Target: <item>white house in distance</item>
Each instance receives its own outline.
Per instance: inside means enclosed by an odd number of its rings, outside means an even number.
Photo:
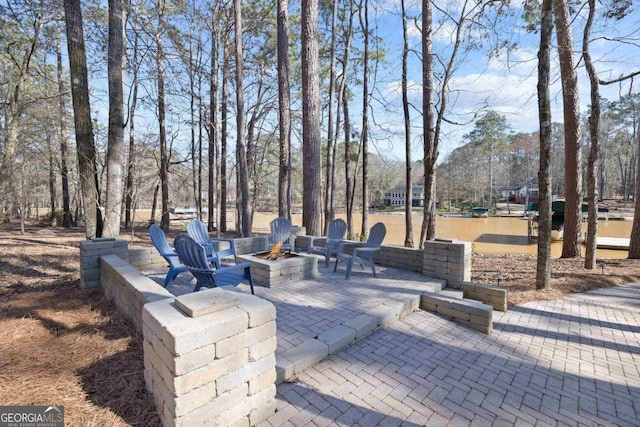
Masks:
[[[406,199],[406,193],[405,188],[399,186],[385,193],[383,199],[385,205],[394,207],[397,206],[404,206]],[[424,206],[424,185],[415,185],[412,189],[412,206],[417,207]]]

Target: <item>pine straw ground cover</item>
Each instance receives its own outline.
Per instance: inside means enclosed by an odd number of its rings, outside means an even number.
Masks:
[[[22,236],[14,223],[0,229],[0,364],[0,405],[65,405],[65,423],[72,426],[157,425],[159,421],[152,401],[144,390],[142,339],[111,303],[104,298],[100,290],[87,291],[79,288],[79,242],[84,239],[83,229],[68,230],[31,225]],[[589,271],[583,269],[581,260],[553,260],[552,289],[535,292],[535,256],[473,256],[473,281],[495,284],[494,275],[499,272],[504,278],[500,283],[509,289],[509,304],[518,304],[532,300],[560,298],[563,294],[640,281],[640,260],[607,260],[604,276],[600,269]],[[121,236],[133,240],[133,246],[149,245],[146,229],[136,230],[136,237]]]

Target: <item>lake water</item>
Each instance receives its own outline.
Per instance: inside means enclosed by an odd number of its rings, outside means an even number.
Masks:
[[[528,240],[527,233],[527,219],[519,217],[492,217],[486,218],[452,217],[438,216],[436,222],[436,238],[449,238],[473,242],[473,251],[482,254],[530,254],[535,255],[537,251],[537,242]],[[405,220],[404,215],[391,214],[369,214],[369,227],[380,221],[387,226],[387,234],[384,240],[385,244],[404,245],[405,227]],[[632,222],[628,221],[611,220],[607,221],[599,220],[598,237],[622,237],[629,238],[631,232]],[[254,232],[269,232],[269,221],[278,215],[273,214],[256,213],[254,217]],[[598,249],[597,258],[627,258],[628,251]],[[418,247],[422,215],[413,215],[414,245]],[[559,257],[562,250],[562,241],[552,242],[552,256]],[[355,223],[354,230],[359,233],[361,225],[361,215],[354,216]],[[302,223],[301,215],[293,215],[292,222],[298,225]],[[339,214],[337,217],[346,218]]]

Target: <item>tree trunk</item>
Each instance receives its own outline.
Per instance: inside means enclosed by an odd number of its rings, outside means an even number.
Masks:
[[[108,134],[107,167],[106,212],[104,235],[108,237],[118,237],[120,233],[123,189],[124,135],[124,78],[126,59],[124,48],[124,37],[125,13],[123,0],[109,0],[109,25],[108,58],[109,114]]]
[[[435,202],[434,198],[435,170],[437,158],[436,139],[434,135],[433,94],[433,57],[431,36],[432,32],[432,15],[431,4],[429,0],[422,0],[422,67],[423,95],[422,99],[423,115],[424,173],[424,194],[425,200],[424,204],[423,217],[419,247],[423,248],[425,240],[435,239]]]
[[[591,145],[587,165],[587,189],[588,211],[588,223],[585,258],[585,269],[596,269],[596,260],[597,218],[598,187],[597,186],[597,168],[599,145],[600,117],[600,98],[598,77],[590,55],[589,39],[593,22],[595,15],[595,0],[588,0],[589,10],[587,22],[586,22],[583,35],[583,57],[590,82],[591,112],[588,122],[589,122],[590,140]]]
[[[577,80],[573,54],[573,39],[571,29],[571,20],[567,0],[554,0],[554,10],[562,84],[565,139],[565,220],[563,241],[562,258],[580,257],[582,189],[581,156],[579,117],[579,104]]]
[[[334,164],[335,160],[333,155],[335,150],[335,143],[333,131],[333,112],[334,98],[336,79],[336,49],[337,41],[336,37],[337,31],[337,0],[332,0],[331,33],[330,64],[330,70],[327,117],[327,139],[326,154],[325,177],[324,222],[323,236],[328,234],[329,223],[335,218],[333,193],[334,187]]]
[[[309,235],[320,235],[321,193],[321,159],[320,152],[321,148],[319,100],[318,43],[318,0],[302,0],[302,7],[302,94],[303,114],[302,118],[303,130],[303,173],[305,178],[303,182],[303,225]]]
[[[538,178],[539,184],[539,212],[538,245],[536,280],[536,289],[545,289],[549,286],[551,270],[551,241],[552,195],[550,174],[552,137],[551,128],[551,105],[549,92],[550,72],[550,51],[553,28],[552,0],[544,0],[542,6],[540,48],[538,55],[539,62],[538,69],[538,100],[540,133],[539,137],[540,153]]]
[[[279,109],[279,164],[278,187],[278,216],[290,219],[291,215],[290,205],[288,203],[290,191],[289,183],[290,167],[289,169],[290,155],[291,119],[290,100],[289,67],[288,4],[288,0],[278,0],[277,35],[278,79]]]
[[[227,71],[229,67],[229,57],[226,40],[222,47],[223,51],[222,83],[221,92],[221,142],[220,165],[220,231],[223,233],[227,231],[227,194],[228,190],[227,181],[227,131],[228,109],[228,76]]]
[[[102,220],[99,205],[99,199],[95,158],[96,157],[91,118],[85,47],[83,33],[80,0],[65,0],[64,4],[70,72],[72,99],[73,103],[79,178],[85,215],[85,234],[88,240],[102,236]]]
[[[133,77],[132,86],[131,101],[128,120],[129,124],[129,136],[128,161],[126,182],[125,211],[125,228],[129,228],[132,224],[133,186],[135,170],[135,116],[137,104],[138,86],[139,86],[138,73],[139,68],[138,59],[138,37],[137,32],[134,35],[134,46],[132,62],[132,71]]]
[[[640,161],[636,161],[635,187],[634,200],[634,216],[631,234],[630,236],[629,259],[640,259]],[[640,125],[638,125],[638,131],[636,135],[636,144],[637,154],[636,158],[640,160]]]
[[[47,137],[47,143],[49,154],[49,182],[50,204],[51,217],[53,220],[55,216],[57,197],[57,179],[55,171],[56,169],[56,163],[53,150],[51,138],[48,134]]]
[[[218,11],[217,2],[212,9],[211,51],[210,66],[210,86],[209,109],[209,128],[208,151],[208,196],[207,200],[208,214],[208,220],[207,225],[209,232],[214,230],[216,214],[215,210],[217,202],[216,197],[218,175],[216,158],[218,153],[218,74],[219,48],[219,31],[217,27]],[[220,226],[216,229],[220,232]]]
[[[236,77],[236,119],[237,129],[236,152],[238,162],[237,169],[239,180],[240,210],[240,237],[247,237],[251,236],[251,224],[249,182],[249,176],[247,154],[245,143],[245,129],[243,83],[243,64],[242,25],[241,0],[234,0],[235,17]]]
[[[412,171],[412,159],[411,152],[412,148],[410,114],[409,107],[407,83],[408,71],[408,58],[409,48],[407,26],[407,18],[406,14],[405,1],[401,0],[403,40],[402,65],[402,97],[404,118],[405,138],[405,172],[406,176],[405,185],[405,192],[406,196],[405,203],[405,247],[414,248],[413,236],[412,213],[412,196],[413,192]]]
[[[164,55],[162,35],[164,28],[164,14],[163,16],[164,5],[159,6],[158,22],[158,26],[156,34],[156,43],[157,49],[156,53],[157,75],[157,84],[158,96],[157,101],[159,128],[160,160],[161,210],[161,227],[165,232],[169,230],[170,225],[169,208],[168,202],[169,198],[168,168],[169,164],[167,149],[166,126],[165,119],[166,115],[165,106],[165,84]]]
[[[339,95],[339,103],[341,102],[343,106],[344,122],[344,135],[345,165],[345,199],[346,211],[347,233],[347,239],[354,239],[353,214],[353,192],[354,184],[351,175],[351,131],[348,100],[347,85],[348,68],[350,57],[354,10],[353,11],[354,0],[349,0],[349,7],[348,22],[346,27],[345,42],[345,48],[342,60],[342,77]]]
[[[56,45],[57,69],[58,97],[60,136],[60,149],[61,159],[60,166],[62,190],[62,202],[63,214],[62,223],[63,227],[67,228],[71,227],[72,221],[72,216],[70,208],[69,180],[67,163],[68,143],[68,139],[66,125],[66,112],[64,85],[63,80],[62,65],[61,40],[58,39]]]
[[[362,153],[362,217],[361,240],[366,240],[368,236],[368,232],[369,228],[368,223],[369,198],[368,177],[368,128],[369,92],[369,31],[368,8],[368,0],[364,0],[364,9],[360,11],[360,21],[364,36],[363,79],[363,95],[362,118],[362,143],[361,145]]]

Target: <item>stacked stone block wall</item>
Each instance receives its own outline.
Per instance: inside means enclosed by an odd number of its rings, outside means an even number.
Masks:
[[[129,249],[129,264],[139,270],[144,271],[156,271],[165,269],[169,266],[167,263],[154,247],[146,247],[144,248],[133,248]]]
[[[113,254],[128,262],[129,253],[128,248],[128,241],[114,238],[96,238],[98,239],[84,241],[80,242],[80,273],[81,279],[80,284],[83,289],[97,288],[100,284],[100,256]]]
[[[144,335],[145,379],[157,406],[163,426],[227,425],[256,425],[274,413],[276,408],[275,365],[276,336],[275,307],[270,302],[251,295],[219,288],[181,296],[173,300],[165,300],[147,304],[143,309]]]
[[[472,254],[470,242],[445,241],[433,240],[424,242],[423,259],[423,275],[442,279],[447,281],[448,286],[459,289],[462,283],[470,281],[471,277],[471,258]]]
[[[255,237],[239,238],[234,239],[234,242],[237,255],[255,253],[262,252],[267,250],[268,240],[268,236],[259,236]]]
[[[493,307],[493,309],[501,311],[507,311],[508,299],[508,291],[507,289],[489,285],[480,284],[469,282],[462,282],[460,289],[464,291],[464,297],[480,301]]]
[[[422,272],[423,268],[423,252],[421,249],[407,248],[399,246],[390,246],[382,245],[380,250],[374,254],[374,262],[380,265],[397,268],[410,271]]]
[[[142,308],[147,303],[170,298],[174,296],[153,280],[143,275],[134,267],[116,255],[105,255],[100,258],[100,282],[106,296],[113,300],[118,308],[135,326],[138,332],[142,333]]]
[[[446,297],[435,293],[424,293],[421,297],[420,306],[422,309],[438,313],[451,318],[460,323],[471,328],[487,334],[491,334],[493,329],[492,320],[493,311],[491,306],[478,302]]]

